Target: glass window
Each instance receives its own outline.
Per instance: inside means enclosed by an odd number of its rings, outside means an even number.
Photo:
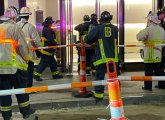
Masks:
[[[93,13],[95,13],[95,0],[72,0],[72,4],[73,18],[73,34],[77,36],[77,37],[77,41],[79,37],[78,36],[79,36],[78,32],[74,30],[74,27],[79,24],[82,23],[83,23],[83,16],[85,15],[89,15],[89,16]],[[76,47],[73,47],[73,57],[74,55],[73,63],[77,63],[73,65],[73,71],[77,71],[77,67],[78,67],[77,61],[78,57]]]
[[[144,18],[147,16],[148,12],[152,10],[152,0],[139,0],[135,1],[131,0],[125,0],[125,39],[125,44],[140,44],[136,39],[136,35],[138,32],[146,27],[146,23],[148,21]],[[125,62],[141,62],[143,61],[140,56],[140,52],[139,54],[141,48],[139,47],[129,47],[125,48]]]
[[[117,26],[117,0],[100,0],[100,15],[103,11],[107,11],[110,12],[111,15],[113,15],[113,18],[111,22],[113,23],[111,24],[116,24]]]

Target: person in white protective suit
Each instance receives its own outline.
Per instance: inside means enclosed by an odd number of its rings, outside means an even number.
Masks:
[[[29,18],[30,15],[32,14],[29,7],[22,7],[20,11],[20,14],[19,15],[21,19],[17,24],[22,28],[26,37],[26,42],[27,40],[28,46],[29,48],[36,47],[40,47],[41,45],[41,40],[39,35],[34,25],[33,25],[28,22]],[[36,61],[37,59],[37,55],[39,58],[38,54],[39,56],[39,51],[30,51],[30,56],[31,58],[28,63],[27,76],[27,87],[32,87],[33,85],[33,76],[34,68],[34,64]]]
[[[27,67],[27,63],[30,59],[29,54],[29,50],[26,41],[25,36],[21,28],[15,23],[17,14],[17,9],[14,7],[10,7],[5,10],[4,15],[0,17],[0,19],[2,22],[0,25],[0,90],[6,90],[14,88],[17,89],[26,87],[26,82],[25,80]],[[33,113],[34,115],[35,109],[31,108],[28,94],[17,94],[16,96],[18,103],[20,112],[22,115],[24,119],[30,118]],[[3,119],[4,120],[11,120],[12,114],[12,100],[11,95],[3,95],[5,96],[0,96],[0,109]]]
[[[148,21],[147,23],[147,27],[139,32],[136,37],[138,41],[142,41],[145,44],[160,44],[164,43],[165,39],[165,30],[160,26],[160,22],[161,22],[158,18],[157,14],[155,13],[150,13],[147,17]],[[164,72],[161,67],[162,51],[162,46],[152,46],[150,47],[145,47],[143,48],[144,52],[144,56],[145,72],[145,76],[163,76],[164,74]],[[144,87],[142,87],[143,90],[147,90],[152,91],[152,81],[144,81]]]

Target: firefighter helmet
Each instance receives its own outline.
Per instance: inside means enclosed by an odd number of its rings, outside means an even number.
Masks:
[[[84,15],[83,20],[84,21],[89,21],[90,19],[88,15]]]
[[[92,15],[91,13],[91,21],[96,21],[97,19],[97,14],[93,13]]]
[[[13,18],[16,18],[18,14],[17,9],[13,6],[8,7],[5,11],[4,14],[4,15],[0,17],[1,22],[2,21],[6,21]]]
[[[16,8],[14,6],[10,6],[10,7],[6,9],[4,13],[4,17],[12,18],[17,17],[18,13]]]
[[[100,20],[103,21],[111,21],[113,17],[108,11],[105,11],[101,13],[101,17]]]
[[[47,17],[43,23],[45,25],[50,25],[55,22],[53,21],[51,16],[50,16],[48,17]]]
[[[22,7],[20,11],[19,17],[20,16],[25,16],[32,15],[32,12],[31,12],[29,7]]]
[[[158,15],[156,13],[152,13],[148,15],[147,18],[148,19],[157,24],[161,23],[162,22],[158,19]]]

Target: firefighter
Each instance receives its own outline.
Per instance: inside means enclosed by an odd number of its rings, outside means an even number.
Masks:
[[[1,52],[0,59],[0,90],[6,90],[11,89],[14,87],[16,89],[21,88],[25,88],[26,86],[26,81],[25,81],[27,66],[26,62],[30,59],[28,45],[27,47],[26,39],[22,30],[19,26],[15,23],[17,14],[17,9],[14,7],[10,7],[5,10],[4,15],[0,17],[0,20],[3,21],[0,25],[0,48]],[[19,106],[20,112],[23,116],[24,119],[28,118],[36,111],[30,107],[29,95],[27,94],[17,94],[16,96]],[[1,99],[0,105],[0,109],[2,116],[4,120],[11,120],[12,114],[12,100],[11,95],[6,95],[8,96],[0,96],[0,101]]]
[[[74,29],[75,30],[79,32],[79,41],[75,42],[78,43],[84,42],[84,39],[88,32],[89,27],[90,23],[90,19],[88,15],[84,15],[83,20],[84,22],[76,26]],[[86,73],[88,74],[90,71],[90,62],[88,62],[88,60],[89,56],[86,56],[86,69],[87,67]],[[77,47],[78,53],[78,73],[80,70],[80,47]]]
[[[22,28],[26,37],[26,40],[28,44],[29,48],[36,47],[40,47],[41,45],[41,40],[39,35],[34,25],[33,25],[28,22],[29,18],[29,15],[33,15],[32,14],[29,7],[22,7],[20,11],[20,14],[19,15],[21,19],[17,24]],[[33,78],[34,66],[34,62],[36,62],[37,58],[36,52],[34,51],[30,51],[31,60],[28,61],[27,77],[27,87],[32,87],[33,83]]]
[[[118,56],[117,45],[116,45],[118,37],[118,30],[117,26],[114,26],[111,22],[113,16],[107,11],[105,11],[101,13],[101,17],[100,19],[102,22],[103,23],[93,28],[89,33],[85,39],[85,41],[86,43],[92,45],[94,42],[95,44],[95,48],[94,46],[95,52],[95,58],[94,64],[96,68],[96,72],[95,79],[96,81],[101,80],[103,80],[106,72],[106,64],[109,60],[113,60],[114,62],[118,62]],[[93,96],[96,100],[97,101],[102,100],[104,96],[104,86],[95,86],[94,93],[93,91]],[[111,66],[110,65],[110,69],[113,70]]]
[[[94,65],[93,64],[94,56],[95,58],[94,52],[94,48],[92,47],[88,48],[87,49],[86,56],[88,56],[88,58],[87,62],[90,62],[87,64],[90,64],[90,68],[89,69],[93,72],[91,73],[95,76],[96,71]],[[88,31],[88,33],[95,27],[98,25],[98,20],[97,22],[98,17],[97,19],[97,14],[93,13],[92,15],[91,13],[90,19],[90,23]]]
[[[161,21],[161,25],[165,30],[165,8],[161,8],[163,9],[159,10],[157,14],[158,14],[159,21],[160,19]],[[161,66],[164,72],[165,64],[165,45],[162,49],[162,55]],[[165,81],[158,81],[158,85],[155,85],[155,88],[165,89]],[[165,76],[165,71],[164,74]]]
[[[145,44],[160,44],[164,42],[165,40],[165,30],[159,25],[161,22],[158,18],[157,14],[155,13],[151,13],[147,16],[148,22],[147,20],[148,27],[147,27],[139,32],[136,37],[138,41],[142,41]],[[155,46],[153,47],[145,47],[143,48],[144,54],[145,73],[145,76],[151,76],[155,75],[158,76],[162,76],[164,73],[162,68],[161,68],[162,50],[162,46]],[[152,81],[144,81],[144,86],[141,88],[144,90],[152,91]]]
[[[42,52],[40,53],[42,53],[40,62],[36,69],[36,71],[34,73],[34,77],[36,80],[37,81],[42,81],[41,76],[42,72],[46,69],[47,65],[49,65],[51,70],[53,79],[59,79],[64,77],[58,73],[60,72],[57,69],[57,63],[54,57],[54,55],[55,49],[44,49],[40,51]],[[44,28],[43,26],[42,36],[41,41],[42,39],[42,45],[43,47],[48,46],[54,46],[56,45],[55,38],[55,33],[53,29],[51,27],[54,22],[52,19],[52,17],[47,17],[43,23]]]
[[[92,15],[91,13],[90,19],[90,23],[88,33],[92,30],[90,29],[92,29],[96,26],[98,25],[98,20],[97,22],[98,17],[97,19],[97,14],[93,13]]]

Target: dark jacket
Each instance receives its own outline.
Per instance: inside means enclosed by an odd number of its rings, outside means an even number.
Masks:
[[[42,33],[42,37],[46,38],[46,40],[44,40],[44,45],[42,42],[43,47],[50,46],[55,46],[56,45],[55,38],[56,38],[55,33],[52,29],[47,26],[44,26]],[[55,50],[53,49],[47,49],[43,50],[46,51],[50,53],[54,53]]]
[[[86,35],[85,41],[87,44],[91,44],[95,43],[95,55],[94,62],[95,60],[94,64],[95,66],[105,63],[110,60],[110,59],[116,61],[114,62],[118,62],[118,53],[117,49],[116,44],[117,41],[116,41],[118,37],[118,30],[117,26],[115,26],[110,23],[105,23],[107,24],[103,23],[105,24],[101,24],[92,29],[87,36]]]
[[[74,29],[79,32],[79,40],[81,40],[81,38],[83,35],[87,35],[90,23],[91,22],[84,22],[84,23],[77,25]]]

